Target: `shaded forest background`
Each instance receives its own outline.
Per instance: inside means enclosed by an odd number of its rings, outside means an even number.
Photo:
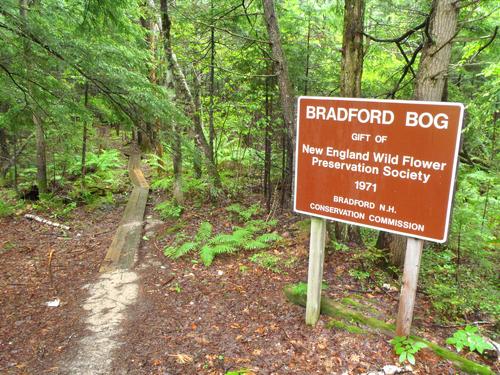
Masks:
[[[89,212],[103,205],[114,203],[114,194],[124,190],[124,157],[116,148],[136,141],[147,155],[154,189],[164,192],[165,200],[157,209],[165,217],[176,217],[208,200],[215,205],[228,205],[250,195],[258,196],[262,207],[273,217],[290,210],[293,151],[293,107],[296,95],[413,99],[422,54],[429,39],[429,25],[438,2],[394,0],[340,1],[243,1],[23,0],[2,0],[0,4],[0,216],[9,216],[23,211],[31,198],[37,201],[30,206],[61,220],[78,206],[86,206]],[[458,16],[456,29],[447,45],[452,47],[449,65],[440,74],[445,83],[440,100],[465,103],[467,111],[450,237],[445,245],[428,244],[424,253],[422,287],[430,297],[437,312],[445,319],[475,321],[498,317],[498,231],[500,218],[497,131],[500,78],[498,32],[499,8],[497,0],[454,1]],[[340,226],[331,229],[331,249],[364,244],[361,251],[367,263],[375,267],[355,271],[359,279],[376,279],[381,272],[398,273],[398,255],[383,249],[391,244],[372,230],[357,231]],[[355,61],[345,62],[351,47]],[[348,6],[362,6],[360,12]]]

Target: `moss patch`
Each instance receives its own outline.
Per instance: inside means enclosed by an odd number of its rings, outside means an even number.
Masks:
[[[394,324],[389,324],[378,319],[364,316],[361,312],[355,311],[339,302],[334,301],[326,297],[322,297],[321,304],[321,313],[334,318],[339,319],[356,322],[379,331],[391,337],[395,337],[395,328]],[[454,366],[465,372],[472,374],[489,375],[494,375],[494,372],[488,367],[467,359],[459,355],[454,352],[440,346],[417,336],[411,336],[415,341],[419,341],[427,344],[429,349],[439,356],[452,362]],[[284,287],[284,292],[288,300],[295,304],[305,307],[306,303],[306,293],[295,293],[296,289],[291,285]]]
[[[357,326],[351,325],[339,320],[333,319],[331,319],[327,324],[327,328],[331,329],[335,328],[344,330],[350,333],[356,334],[360,334],[365,333],[365,330]]]
[[[378,314],[380,312],[372,306],[366,305],[362,303],[357,300],[347,297],[344,298],[342,298],[340,302],[345,305],[351,306],[357,309],[358,310],[369,312],[374,314]]]

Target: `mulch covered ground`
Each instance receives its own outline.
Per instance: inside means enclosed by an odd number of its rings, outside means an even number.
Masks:
[[[162,255],[162,249],[171,242],[175,234],[167,234],[175,222],[167,223],[157,230],[155,237],[143,242],[140,257],[140,264],[137,268],[141,278],[140,301],[131,311],[121,339],[125,344],[117,354],[114,364],[116,373],[142,374],[218,374],[245,369],[257,374],[358,374],[381,369],[385,365],[398,364],[387,337],[375,334],[361,335],[351,334],[341,329],[327,329],[328,319],[323,316],[315,328],[304,325],[305,310],[288,302],[281,291],[286,284],[307,280],[308,233],[295,223],[297,218],[283,216],[278,231],[286,239],[268,250],[285,261],[291,259],[297,260],[288,268],[281,263],[279,272],[274,272],[257,265],[248,259],[256,251],[218,257],[209,269],[203,265],[196,254],[190,254],[178,260],[171,260]],[[389,320],[397,314],[397,294],[380,291],[367,291],[348,275],[350,255],[336,252],[326,256],[324,279],[329,286],[327,294],[335,298],[361,295]],[[224,209],[204,206],[195,215],[186,213],[182,219],[189,224],[179,229],[193,234],[203,220],[208,220],[220,231],[228,231],[228,213]],[[420,363],[413,367],[416,374],[456,374],[455,370],[445,361],[428,352],[419,355]],[[417,312],[417,318],[427,315],[425,302]]]
[[[55,371],[58,362],[64,355],[67,349],[85,333],[82,317],[86,314],[81,305],[86,296],[85,285],[93,281],[97,276],[99,267],[124,208],[121,206],[88,212],[78,208],[72,215],[70,220],[50,219],[68,224],[71,228],[67,233],[57,228],[26,219],[21,216],[0,219],[0,374],[15,374],[19,373],[36,374]],[[46,303],[57,298],[61,301],[59,307],[48,307]]]
[[[213,223],[215,231],[230,231],[232,223],[225,209],[205,206],[187,208],[180,221],[167,222],[156,228],[154,234],[143,240],[136,269],[140,277],[140,296],[137,304],[130,310],[119,339],[124,343],[114,357],[113,374],[218,374],[245,369],[257,374],[359,374],[380,369],[385,365],[398,364],[387,337],[376,334],[351,334],[341,329],[327,328],[328,318],[323,317],[314,329],[304,324],[304,309],[286,301],[282,289],[287,284],[306,280],[308,239],[308,231],[296,223],[299,218],[285,215],[281,217],[278,231],[285,239],[267,250],[282,259],[277,273],[251,262],[248,258],[256,251],[218,257],[210,268],[202,265],[195,253],[175,261],[164,257],[162,250],[180,230],[193,234],[203,220]],[[0,219],[0,374],[29,374],[58,373],[58,365],[86,332],[83,323],[86,312],[80,307],[86,296],[85,286],[98,278],[98,270],[123,211],[123,206],[88,212],[78,209],[66,223],[73,228],[68,232],[18,217]],[[337,251],[326,255],[324,278],[329,287],[326,294],[334,298],[360,296],[390,322],[397,313],[397,293],[389,293],[357,282],[348,272],[352,264],[352,252]],[[452,330],[439,329],[433,324],[432,313],[424,297],[419,294],[415,322],[420,334],[442,344]],[[415,374],[457,374],[450,363],[425,350],[417,356],[417,365],[412,368]],[[61,302],[60,307],[48,307],[45,303],[57,297]],[[148,216],[155,216],[150,202]]]

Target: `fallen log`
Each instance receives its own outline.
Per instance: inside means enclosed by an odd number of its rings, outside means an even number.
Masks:
[[[366,316],[362,313],[344,305],[340,302],[325,297],[321,297],[321,314],[350,321],[353,321],[373,329],[390,337],[396,337],[394,324],[390,324],[375,318]],[[414,335],[409,335],[412,339],[426,344],[430,350],[439,356],[451,362],[454,366],[463,371],[470,374],[491,375],[495,374],[490,368],[467,359],[454,352],[442,347],[439,345]],[[289,285],[284,288],[285,295],[289,301],[297,305],[304,307],[306,306],[306,295],[303,288],[298,288],[293,285]]]
[[[70,230],[70,227],[59,223],[53,222],[49,220],[43,218],[39,216],[30,214],[25,214],[24,217],[31,220],[34,220],[41,223],[52,226],[60,228],[64,230]]]

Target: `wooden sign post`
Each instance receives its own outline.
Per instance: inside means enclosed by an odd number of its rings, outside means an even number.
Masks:
[[[324,258],[326,231],[326,223],[325,219],[317,218],[312,217],[311,222],[310,242],[309,253],[308,282],[306,312],[306,324],[314,326],[319,319],[321,303],[321,298],[322,282]]]
[[[300,97],[297,106],[297,134],[295,168],[294,211],[311,216],[311,230],[306,318],[306,323],[314,325],[319,317],[325,240],[325,218],[403,235],[408,238],[397,325],[398,334],[407,335],[411,326],[423,241],[446,242],[448,232],[464,106],[459,103],[313,97]]]
[[[409,335],[413,316],[417,286],[421,257],[423,246],[423,241],[418,239],[408,238],[404,265],[403,277],[400,296],[398,312],[396,324],[396,336],[405,336]]]

